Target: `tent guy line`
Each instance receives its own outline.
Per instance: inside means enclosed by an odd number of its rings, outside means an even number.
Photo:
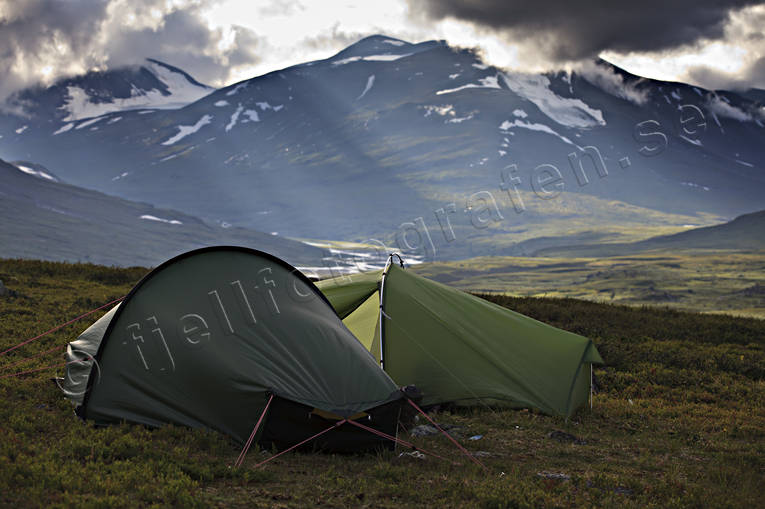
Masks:
[[[99,307],[89,311],[77,317],[55,327],[39,335],[23,341],[16,345],[1,352],[0,351],[0,356],[4,355],[20,347],[39,339],[56,331],[64,327],[82,319],[98,311],[113,305],[123,300],[125,297],[123,296]]]

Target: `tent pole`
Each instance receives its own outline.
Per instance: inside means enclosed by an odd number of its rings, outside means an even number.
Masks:
[[[378,312],[379,326],[379,342],[380,366],[384,371],[383,342],[383,318],[384,314],[383,305],[383,296],[385,279],[388,270],[392,261],[393,255],[390,254],[382,273],[380,288],[379,313]]]
[[[383,270],[381,279],[380,288],[379,315],[379,333],[380,335],[379,340],[380,346],[379,350],[380,356],[380,366],[384,371],[384,360],[383,353],[384,349],[383,340],[383,318],[385,315],[383,307],[383,297],[385,278],[389,268],[393,261],[394,256],[398,257],[400,266],[404,269],[404,262],[400,255],[396,253],[392,253],[388,257],[387,261]]]

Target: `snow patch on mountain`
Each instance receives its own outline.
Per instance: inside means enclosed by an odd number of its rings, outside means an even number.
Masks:
[[[220,101],[216,101],[214,104],[215,107],[224,107],[229,105],[229,102],[225,100],[218,100]]]
[[[162,143],[162,145],[171,145],[192,134],[197,132],[205,125],[209,124],[213,117],[210,115],[203,115],[195,124],[190,126],[182,125],[176,126],[178,130],[177,134]]]
[[[566,137],[560,134],[548,126],[543,124],[527,122],[522,120],[518,120],[512,121],[506,120],[498,127],[503,131],[507,131],[512,128],[521,128],[550,134],[557,137],[566,143],[581,149],[581,148]]]
[[[452,118],[446,121],[446,123],[461,123],[466,120],[470,120],[470,119],[474,118],[474,113],[471,113],[464,117],[458,117]]]
[[[702,189],[702,190],[706,191],[710,191],[710,188],[696,183],[690,182],[681,182],[681,185],[689,187]]]
[[[721,117],[725,117],[740,121],[753,121],[752,115],[720,99],[720,96],[714,95],[708,99],[707,104],[708,109],[714,114]],[[719,127],[719,121],[717,121],[718,125]]]
[[[354,56],[346,58],[332,62],[332,66],[338,66],[361,61],[383,61],[388,62],[393,61],[413,55],[411,53],[407,53],[405,54],[386,54],[362,56]]]
[[[243,111],[244,116],[250,121],[254,122],[258,122],[260,121],[259,116],[257,110],[249,109]]]
[[[176,225],[180,225],[184,224],[180,221],[176,220],[171,220],[158,217],[151,215],[141,215],[139,218],[143,220],[147,220],[152,221],[159,222]]]
[[[243,89],[247,87],[249,82],[244,82],[237,84],[233,89],[227,92],[226,91],[226,96],[231,96],[235,95],[241,91]]]
[[[567,127],[580,128],[586,128],[606,125],[602,112],[588,105],[579,99],[560,97],[549,88],[550,82],[547,76],[516,73],[511,74],[502,74],[503,79],[508,88],[525,99],[533,103],[547,116],[559,124]]]
[[[80,130],[84,128],[94,124],[104,119],[102,118],[104,117],[97,117],[99,118],[94,118],[86,121],[79,124],[75,127],[75,130]]]
[[[211,92],[211,88],[192,83],[183,74],[173,71],[162,65],[150,61],[141,67],[152,73],[156,79],[168,87],[165,93],[157,89],[144,90],[133,86],[130,98],[112,98],[108,101],[99,100],[94,102],[95,98],[82,88],[77,86],[67,86],[67,92],[68,96],[66,102],[59,108],[66,113],[64,121],[72,121],[101,116],[107,113],[148,107],[166,109],[174,109],[182,107],[201,98]]]
[[[263,111],[270,109],[276,112],[277,112],[283,108],[285,106],[281,105],[272,106],[267,102],[256,102],[256,106],[260,108]]]
[[[44,179],[49,180],[54,182],[58,182],[58,179],[45,172],[21,165],[16,165],[16,168],[22,172],[31,175],[35,177]]]
[[[392,54],[372,55],[364,56],[362,60],[369,61],[393,61],[410,56],[413,53],[407,53],[405,54]]]
[[[231,130],[236,124],[244,108],[240,103],[237,108],[233,114],[231,116],[230,121],[225,127],[225,131],[227,132]]]
[[[457,113],[452,104],[445,104],[443,105],[429,105],[421,106],[418,108],[425,110],[424,117],[429,117],[433,115],[437,115],[442,117],[446,117],[445,124],[447,123],[458,124],[473,118],[478,111],[472,111],[461,117],[457,117]]]
[[[74,127],[75,123],[71,122],[64,125],[57,130],[53,133],[54,136],[57,135],[64,133],[70,130]]]
[[[460,91],[465,89],[476,88],[489,88],[502,89],[498,82],[498,76],[488,76],[480,79],[478,84],[471,83],[456,88],[437,91],[435,95],[440,95],[452,93]]]
[[[358,96],[356,100],[359,100],[365,96],[371,89],[374,84],[375,80],[375,75],[370,75],[367,80],[367,82],[365,88],[362,93]]]
[[[446,105],[438,105],[440,106],[432,105],[427,105],[421,108],[426,110],[425,111],[424,117],[428,117],[434,113],[441,116],[452,115],[450,116],[455,116],[455,112],[451,103]]]

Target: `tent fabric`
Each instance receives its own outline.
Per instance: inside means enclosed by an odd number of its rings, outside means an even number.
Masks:
[[[374,291],[370,296],[351,313],[346,318],[344,322],[346,326],[362,344],[367,350],[371,350],[374,341],[378,334],[379,300],[379,291]]]
[[[125,300],[70,344],[70,349],[91,352],[95,358],[85,382],[81,365],[69,364],[64,393],[78,405],[79,416],[104,423],[124,420],[154,426],[169,423],[217,429],[240,442],[246,441],[270,394],[281,400],[343,417],[366,412],[374,415],[373,409],[400,400],[402,393],[369,353],[346,328],[319,290],[297,270],[270,255],[245,248],[217,247],[188,252],[156,268],[134,288]],[[300,440],[315,426],[305,422],[303,428],[294,424],[294,417],[281,436],[281,441]],[[284,403],[269,409],[266,429],[280,428],[279,407],[290,406]],[[379,414],[390,420],[393,412],[388,410]],[[367,432],[366,443],[379,440]],[[328,435],[342,438],[349,432]],[[378,424],[390,430],[391,422]]]
[[[366,272],[349,275],[345,275],[335,278],[323,281],[319,281],[317,285],[330,302],[340,318],[344,319],[350,314],[360,305],[373,293],[378,289],[383,270]]]
[[[78,339],[68,344],[65,356],[67,363],[67,375],[59,386],[66,396],[76,405],[81,405],[87,385],[88,378],[94,364],[92,360],[97,353],[100,343],[109,324],[120,305],[117,304],[80,335]],[[98,372],[93,374],[98,377]]]
[[[589,339],[556,328],[469,294],[427,279],[391,264],[384,279],[382,328],[384,369],[398,385],[416,385],[424,395],[423,405],[453,402],[462,405],[503,405],[534,408],[553,415],[569,416],[588,400],[590,380],[590,365],[603,362],[595,346]],[[321,281],[318,285],[342,317],[346,313],[344,320],[355,333],[363,332],[358,339],[379,360],[379,309],[372,313],[368,304],[380,292],[368,280],[382,276],[380,271],[362,276]],[[351,300],[363,303],[349,311]],[[374,337],[369,339],[369,330],[375,330]]]

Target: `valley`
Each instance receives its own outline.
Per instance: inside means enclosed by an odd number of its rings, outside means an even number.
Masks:
[[[604,258],[488,257],[448,262],[440,262],[415,266],[413,270],[426,277],[468,291],[496,295],[567,298],[609,303],[656,307],[710,313],[720,313],[765,318],[765,250],[746,253],[707,251],[668,252]]]

